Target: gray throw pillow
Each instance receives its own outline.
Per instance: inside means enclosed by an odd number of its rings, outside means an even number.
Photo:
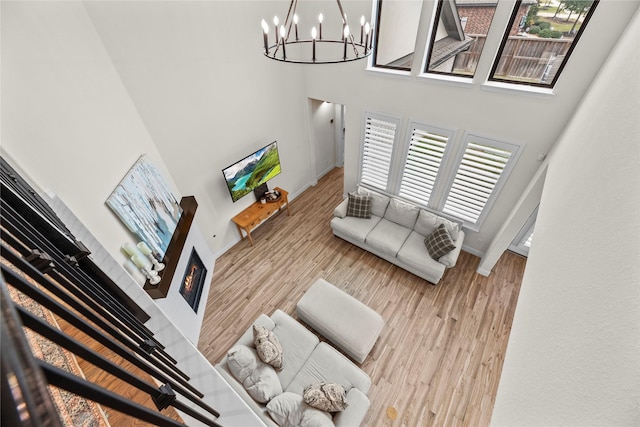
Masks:
[[[254,343],[259,357],[263,362],[268,364],[279,370],[281,370],[283,366],[283,351],[280,342],[272,331],[262,326],[253,324]]]
[[[445,224],[440,224],[437,229],[424,240],[428,252],[431,257],[436,260],[455,249],[456,248],[455,244],[446,228]]]
[[[371,218],[371,196],[366,196],[358,195],[353,193],[349,193],[348,195],[347,216],[359,218],[364,218],[368,219]]]
[[[345,410],[347,408],[348,404],[346,400],[346,393],[343,387],[339,384],[322,382],[318,384],[312,385],[305,388],[303,394],[304,401],[309,405],[315,408],[328,412],[336,412]]]

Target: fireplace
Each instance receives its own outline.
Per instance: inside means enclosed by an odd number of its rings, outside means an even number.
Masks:
[[[193,248],[186,268],[179,292],[184,298],[192,309],[197,313],[207,271],[195,249]]]

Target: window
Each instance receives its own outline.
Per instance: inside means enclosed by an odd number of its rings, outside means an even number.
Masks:
[[[452,75],[467,77],[473,77],[493,18],[497,2],[479,2],[471,0],[439,0],[431,33],[431,38],[426,61],[425,73],[430,73]]]
[[[550,2],[540,2],[529,0],[518,0],[515,4],[512,14],[490,74],[489,80],[549,88],[553,88],[594,11],[599,2],[592,0],[581,0]]]
[[[400,119],[381,115],[369,113],[365,113],[365,127],[364,131],[361,172],[360,182],[381,190],[386,191],[388,186],[393,152],[397,136],[397,129],[400,123]]]
[[[519,146],[496,141],[471,134],[467,134],[456,172],[451,183],[441,210],[443,212],[465,221],[466,224],[479,226],[490,209],[501,187],[505,181],[519,154]]]
[[[399,192],[400,196],[425,206],[429,204],[431,195],[439,180],[441,165],[447,149],[449,139],[453,136],[453,131],[429,127],[424,125],[412,123],[411,127],[412,131],[403,171]]]
[[[373,55],[373,67],[410,71],[412,67],[422,5],[422,1],[408,0],[377,0],[377,13],[374,50]]]
[[[404,199],[464,222],[466,228],[478,231],[516,162],[522,149],[519,145],[495,140],[469,133],[458,141],[456,131],[413,122],[409,124],[406,140],[399,140],[401,118],[365,112],[360,182],[364,185]]]

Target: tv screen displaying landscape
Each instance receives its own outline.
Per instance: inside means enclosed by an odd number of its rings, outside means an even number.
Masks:
[[[231,197],[234,202],[277,175],[281,172],[281,168],[277,145],[275,141],[226,168],[222,171]]]

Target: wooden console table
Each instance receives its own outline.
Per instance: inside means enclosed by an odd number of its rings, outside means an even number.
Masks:
[[[252,247],[253,245],[253,240],[251,234],[250,235],[251,230],[258,226],[263,220],[267,219],[276,212],[280,212],[284,206],[286,207],[288,216],[290,214],[288,200],[288,192],[280,188],[276,187],[275,190],[281,194],[280,198],[276,201],[263,203],[257,201],[232,218],[237,227],[242,239],[244,238],[243,231],[245,232]]]

